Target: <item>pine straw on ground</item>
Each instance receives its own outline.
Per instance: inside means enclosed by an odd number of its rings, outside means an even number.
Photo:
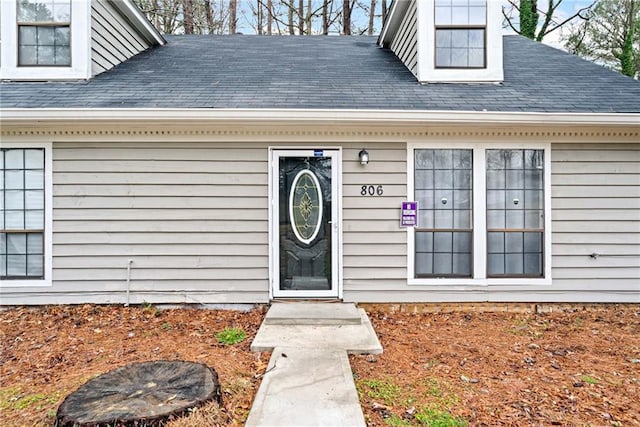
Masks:
[[[467,313],[409,314],[368,313],[384,348],[384,354],[377,356],[351,356],[351,362],[368,424],[372,426],[429,424],[433,425],[522,426],[640,426],[640,305],[630,305],[550,314]]]
[[[401,425],[518,425],[545,426],[549,425],[640,426],[640,305],[627,305],[552,314],[468,313],[411,314],[372,311],[370,317],[384,347],[384,354],[377,356],[350,356],[367,423],[372,426]],[[130,307],[84,305],[10,309],[0,312],[0,426],[25,426],[52,425],[57,407],[65,397],[90,378],[131,362],[155,360],[187,360],[205,363],[218,371],[223,392],[223,407],[210,403],[169,424],[173,427],[243,425],[270,355],[251,353],[249,347],[265,312],[260,308],[249,312],[185,309],[159,310],[152,306]],[[248,337],[238,345],[220,345],[215,335],[226,327],[241,327]]]

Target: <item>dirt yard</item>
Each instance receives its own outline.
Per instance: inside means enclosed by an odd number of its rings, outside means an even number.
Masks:
[[[384,354],[377,356],[350,356],[367,423],[372,426],[426,425],[437,426],[549,425],[640,426],[640,305],[585,309],[547,314],[464,313],[409,314],[374,311],[369,315],[384,347]],[[130,308],[86,305],[15,309],[0,311],[0,426],[52,425],[57,407],[65,397],[90,378],[131,362],[167,359],[187,360],[205,363],[218,371],[223,391],[223,408],[213,402],[171,423],[171,427],[230,425],[243,425],[270,355],[250,353],[249,346],[263,318],[263,309],[245,312],[186,309],[160,310],[152,306]],[[242,328],[248,336],[238,344],[222,344],[218,339],[220,331],[234,327]]]

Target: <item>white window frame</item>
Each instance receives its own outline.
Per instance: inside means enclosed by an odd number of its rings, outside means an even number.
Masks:
[[[52,285],[52,232],[53,220],[52,216],[53,188],[52,156],[53,152],[51,142],[7,142],[3,141],[2,148],[14,148],[31,149],[36,148],[45,150],[45,168],[44,173],[45,181],[44,186],[45,210],[44,233],[44,279],[35,279],[19,280],[13,279],[0,281],[0,288],[19,287],[39,287]]]
[[[435,34],[436,30],[435,19],[435,4],[433,0],[429,1],[417,0],[417,6],[418,26],[417,30],[418,50],[418,64],[417,68],[418,80],[423,83],[436,82],[503,82],[503,52],[501,3],[494,0],[487,0],[486,11],[487,13],[485,27],[485,68],[435,68]]]
[[[1,37],[2,45],[0,63],[0,79],[15,80],[28,80],[32,81],[45,80],[60,80],[87,79],[91,77],[91,1],[85,0],[71,0],[70,46],[71,66],[18,66],[18,37],[17,4],[16,0],[0,0]]]
[[[419,149],[473,149],[473,225],[472,229],[473,241],[473,269],[471,278],[417,278],[415,272],[415,228],[407,228],[407,269],[408,285],[426,285],[451,286],[462,285],[483,286],[496,285],[500,286],[521,285],[551,285],[552,259],[551,251],[552,247],[551,212],[551,143],[497,143],[454,141],[455,142],[407,143],[407,192],[409,200],[414,200],[415,188],[414,150]],[[544,278],[488,278],[486,271],[487,260],[486,235],[486,152],[490,149],[531,149],[544,150]]]

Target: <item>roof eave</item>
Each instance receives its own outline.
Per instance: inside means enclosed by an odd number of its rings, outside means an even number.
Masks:
[[[158,123],[222,124],[241,123],[270,124],[299,124],[308,123],[320,125],[327,123],[342,125],[413,126],[443,124],[518,125],[539,125],[630,126],[640,128],[640,113],[512,112],[409,110],[324,109],[130,109],[90,108],[68,109],[33,109],[9,108],[0,110],[0,126],[23,125],[27,124],[40,126],[55,125],[109,124]]]
[[[407,0],[394,0],[390,7],[382,29],[377,41],[378,45],[385,48],[389,47],[389,46],[400,26],[411,2]]]
[[[137,31],[151,43],[158,45],[162,45],[166,44],[166,41],[160,32],[149,21],[144,14],[132,0],[108,0],[110,4],[124,16],[128,19],[131,24],[135,27]]]

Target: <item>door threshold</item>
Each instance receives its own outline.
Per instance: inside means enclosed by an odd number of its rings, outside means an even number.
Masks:
[[[271,303],[285,303],[283,304],[290,303],[328,303],[326,304],[335,303],[343,303],[343,300],[334,297],[320,298],[306,298],[302,297],[300,298],[275,298],[271,300]]]

